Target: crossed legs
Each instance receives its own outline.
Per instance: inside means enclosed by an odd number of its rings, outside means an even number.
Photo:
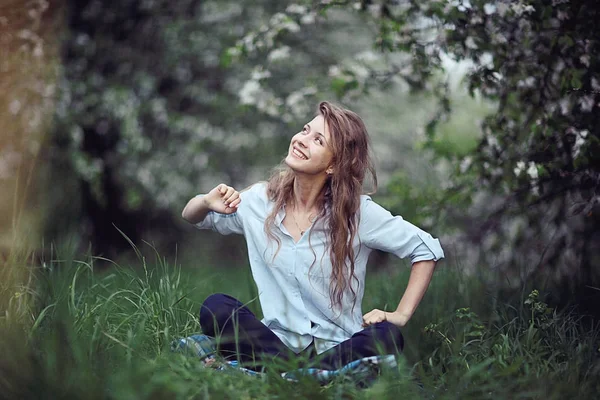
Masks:
[[[200,311],[200,323],[203,333],[218,338],[218,347],[220,354],[227,358],[237,358],[244,363],[251,363],[275,357],[284,360],[288,360],[295,355],[289,348],[244,305],[236,299],[228,295],[222,294],[213,294],[204,301]],[[352,337],[319,355],[310,354],[310,359],[322,368],[338,368],[352,361],[360,358],[382,354],[395,354],[403,349],[403,338],[399,328],[386,321],[371,326],[354,334]]]

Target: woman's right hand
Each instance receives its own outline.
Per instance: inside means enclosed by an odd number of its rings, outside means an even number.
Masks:
[[[203,199],[206,207],[207,207],[212,211],[223,214],[231,214],[237,211],[237,208],[241,202],[240,193],[233,188],[222,183],[217,186],[204,196]]]

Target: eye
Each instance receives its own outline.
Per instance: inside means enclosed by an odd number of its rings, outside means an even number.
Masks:
[[[305,126],[303,127],[301,132],[303,133],[307,133],[308,132],[308,128],[309,127]]]
[[[323,141],[321,137],[316,137],[316,139],[315,139],[319,145],[323,145]]]

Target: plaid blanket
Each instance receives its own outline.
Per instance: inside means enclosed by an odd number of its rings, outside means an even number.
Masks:
[[[315,368],[303,368],[291,371],[281,373],[282,378],[291,381],[297,381],[305,377],[312,377],[322,384],[326,384],[340,377],[347,377],[357,382],[366,383],[373,381],[380,373],[381,369],[395,369],[397,365],[396,357],[392,354],[367,357],[353,361],[336,370],[330,370]],[[206,335],[199,334],[176,340],[172,343],[171,347],[172,351],[196,356],[201,358],[207,366],[225,372],[236,371],[253,376],[261,376],[265,373],[242,367],[237,361],[221,361],[216,359],[216,348],[214,339]]]

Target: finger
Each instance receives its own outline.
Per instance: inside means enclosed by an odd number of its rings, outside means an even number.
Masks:
[[[363,319],[367,319],[372,315],[374,311],[377,311],[375,310],[371,310],[371,311],[363,315]]]
[[[222,196],[223,201],[226,205],[228,202],[228,201],[234,193],[236,193],[235,189],[232,187],[228,187],[226,194]]]
[[[229,206],[230,205],[232,201],[236,200],[239,196],[238,192],[235,192],[234,190],[233,194],[229,195],[224,201],[225,205]]]
[[[239,195],[237,196],[233,195],[229,200],[227,200],[225,204],[226,208],[231,209],[233,213],[237,208],[237,204],[238,206],[241,200],[239,197]],[[233,199],[235,200],[230,200]]]
[[[225,200],[225,204],[228,205],[230,205],[233,201],[237,200],[240,196],[239,192],[235,191],[234,191],[232,195],[228,198]]]
[[[373,311],[367,314],[363,318],[363,326],[368,326],[377,323],[381,322],[386,321],[386,317],[385,313],[379,310],[373,310]]]
[[[367,319],[375,315],[376,315],[381,312],[379,309],[374,309],[364,315],[363,318],[364,320],[365,318]]]
[[[230,187],[225,185],[221,192],[220,193],[221,200],[224,204],[225,202],[225,200],[228,195],[228,193],[234,189]]]
[[[229,205],[229,207],[233,208],[237,208],[241,202],[241,198],[237,198],[237,199],[232,201]]]
[[[222,183],[217,186],[217,187],[220,194],[223,195],[226,193],[227,189],[227,185],[226,185]]]
[[[367,327],[375,324],[381,321],[373,320],[369,320],[363,323],[364,328],[365,327]]]
[[[370,326],[378,322],[379,322],[377,318],[371,318],[367,320],[362,324],[364,325],[362,326],[366,326],[364,327]]]

